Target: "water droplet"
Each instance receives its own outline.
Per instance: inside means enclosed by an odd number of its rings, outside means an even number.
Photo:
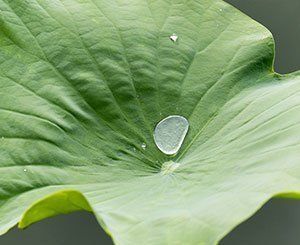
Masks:
[[[168,155],[172,155],[176,154],[179,150],[189,129],[189,124],[186,118],[183,117],[178,115],[171,115],[173,116],[169,116],[162,120],[156,125],[154,133],[154,140],[158,148],[164,153]]]
[[[117,154],[117,156],[121,157],[125,154],[121,151],[118,151]]]
[[[221,8],[218,10],[222,12],[224,10]]]
[[[136,152],[136,148],[134,147],[133,146],[133,151]]]
[[[174,33],[169,37],[171,41],[176,42],[178,38],[178,36]]]
[[[147,146],[146,143],[142,143],[141,146],[143,150],[145,150]]]
[[[27,172],[27,169],[25,168],[22,170],[25,172]]]

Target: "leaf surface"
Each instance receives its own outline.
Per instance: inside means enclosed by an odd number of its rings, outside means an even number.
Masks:
[[[300,79],[298,74],[280,75],[273,72],[274,44],[272,36],[265,28],[226,3],[216,0],[33,0],[0,0],[0,201],[0,232],[4,233],[18,222],[21,229],[44,218],[83,209],[94,212],[99,222],[117,244],[215,244],[234,227],[250,216],[270,198],[279,194],[300,193]],[[181,115],[189,120],[190,130],[177,156],[166,156],[154,145],[153,134],[156,123],[170,115]],[[174,32],[179,39],[173,43],[169,38]],[[175,165],[164,169],[173,161]]]

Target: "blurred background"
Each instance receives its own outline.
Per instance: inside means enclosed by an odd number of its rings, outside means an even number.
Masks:
[[[276,46],[276,55],[275,70],[280,73],[288,73],[300,69],[300,0],[227,0],[227,1],[267,27],[274,35]],[[261,210],[248,220],[236,228],[220,242],[221,245],[299,245],[300,221],[300,200],[290,200],[276,199],[268,202]],[[109,236],[105,234],[96,221],[93,215],[85,212],[79,212],[67,215],[63,215],[40,222],[23,231],[21,231],[15,228],[0,238],[0,245],[98,245],[111,245],[113,244]]]

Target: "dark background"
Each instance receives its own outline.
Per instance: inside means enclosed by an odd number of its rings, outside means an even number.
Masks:
[[[276,55],[275,70],[280,73],[288,73],[300,69],[300,0],[226,0],[267,27],[273,33],[276,44]],[[230,234],[221,241],[221,245],[299,245],[300,221],[300,201],[275,199],[269,202],[255,215],[232,231]],[[68,215],[65,215],[45,220],[36,224],[25,230],[21,231],[15,228],[0,238],[0,245],[104,245],[112,245],[111,237],[107,236],[97,223],[93,215],[85,212],[79,212]]]

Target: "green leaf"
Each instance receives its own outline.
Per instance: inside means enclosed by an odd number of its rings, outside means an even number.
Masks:
[[[226,3],[215,0],[11,0],[0,0],[0,167],[0,232],[4,233],[18,222],[21,229],[44,218],[83,209],[94,212],[100,224],[112,237],[116,244],[215,244],[234,227],[250,216],[269,199],[276,195],[296,197],[300,190],[300,77],[297,73],[283,76],[273,73],[274,42],[270,33],[263,27]],[[177,156],[165,156],[156,146],[153,139],[153,132],[157,122],[170,115],[181,115],[189,120],[190,130]],[[173,33],[178,36],[177,42],[169,39]]]

